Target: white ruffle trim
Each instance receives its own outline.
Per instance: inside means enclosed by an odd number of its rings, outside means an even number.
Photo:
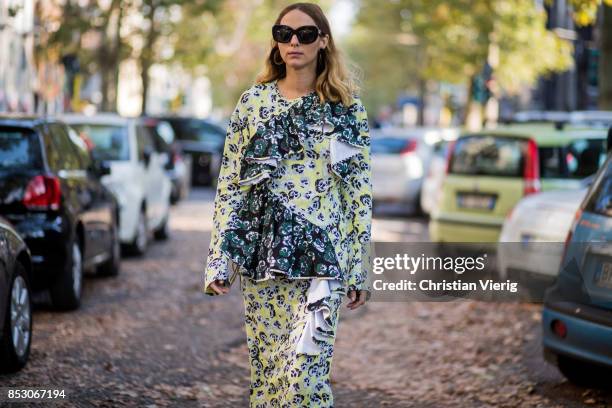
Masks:
[[[302,354],[317,355],[323,350],[315,341],[322,341],[334,335],[333,328],[330,324],[331,312],[329,304],[331,300],[344,294],[344,290],[341,281],[337,279],[330,279],[312,278],[307,294],[307,310],[318,301],[318,306],[313,310],[309,311],[304,327],[297,345],[297,354]]]
[[[355,155],[361,151],[362,147],[357,147],[349,143],[336,139],[332,139],[330,145],[330,154],[331,164],[333,165],[337,163]]]

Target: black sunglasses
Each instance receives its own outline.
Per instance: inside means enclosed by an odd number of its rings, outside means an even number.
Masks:
[[[274,25],[272,28],[272,35],[274,40],[280,43],[289,43],[295,33],[300,43],[305,44],[313,43],[318,37],[323,35],[323,32],[316,26],[312,25],[302,26],[296,29],[294,29],[286,25]]]

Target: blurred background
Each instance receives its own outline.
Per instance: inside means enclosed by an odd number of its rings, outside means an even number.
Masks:
[[[345,316],[338,333],[331,379],[337,406],[443,407],[468,406],[537,407],[612,407],[612,357],[612,53],[612,0],[317,0],[329,18],[335,40],[358,74],[370,124],[373,197],[372,240],[403,245],[406,252],[416,251],[414,243],[434,243],[435,249],[451,243],[484,244],[496,280],[520,282],[530,295],[522,302],[398,302],[372,301]],[[67,388],[70,406],[247,406],[249,374],[242,296],[236,282],[229,296],[210,298],[202,293],[204,265],[211,235],[216,185],[224,151],[227,121],[242,92],[252,85],[272,43],[271,26],[287,0],[0,0],[0,373],[0,387],[22,388],[28,384]]]
[[[609,109],[612,105],[612,10],[600,0],[414,1],[329,0],[318,2],[327,12],[336,40],[362,71],[362,94],[371,119],[379,124],[410,125],[468,125],[475,127],[512,117],[516,111],[537,109],[559,111]],[[167,0],[63,0],[3,0],[0,4],[0,41],[3,45],[0,61],[0,111],[40,113],[115,111],[125,115],[176,113],[223,119],[258,72],[271,41],[269,29],[281,7],[289,2],[262,0],[171,1]]]

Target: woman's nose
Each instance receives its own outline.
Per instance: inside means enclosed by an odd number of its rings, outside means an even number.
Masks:
[[[299,44],[299,41],[297,37],[297,34],[294,33],[292,36],[290,43],[293,44]]]

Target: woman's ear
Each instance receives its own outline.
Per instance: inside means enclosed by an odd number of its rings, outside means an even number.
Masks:
[[[326,33],[326,35],[324,35],[322,40],[323,42],[323,47],[320,49],[325,49],[327,46],[329,41],[329,37]]]

